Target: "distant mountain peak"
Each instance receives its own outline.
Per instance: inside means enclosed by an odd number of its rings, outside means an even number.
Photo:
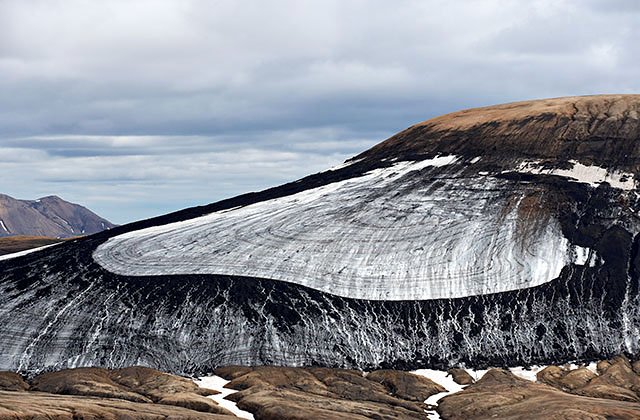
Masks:
[[[0,194],[0,236],[30,235],[63,238],[92,234],[114,227],[115,225],[84,207],[67,201],[55,195],[46,196],[35,200],[29,200],[17,199],[5,194]]]

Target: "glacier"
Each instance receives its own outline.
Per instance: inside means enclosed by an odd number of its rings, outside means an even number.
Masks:
[[[45,370],[83,366],[122,367],[140,364],[180,374],[204,374],[221,365],[309,365],[354,368],[444,369],[458,364],[480,370],[488,366],[529,366],[604,359],[623,352],[635,359],[640,352],[640,148],[640,96],[616,95],[534,101],[458,112],[417,124],[338,166],[277,187],[133,223],[50,247],[0,259],[0,368],[32,374]]]
[[[558,277],[562,268],[572,262],[572,246],[562,234],[559,223],[534,199],[526,198],[527,189],[513,189],[513,183],[495,178],[472,178],[456,174],[468,166],[451,155],[417,162],[398,162],[389,167],[371,171],[361,176],[246,206],[224,210],[186,221],[134,231],[111,238],[94,251],[94,259],[104,268],[119,275],[146,276],[192,274],[235,275],[286,281],[347,298],[379,300],[416,300],[452,298],[495,293],[537,286]]]

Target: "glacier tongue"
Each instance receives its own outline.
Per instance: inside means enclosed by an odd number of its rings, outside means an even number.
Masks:
[[[120,275],[151,276],[178,274],[210,274],[248,276],[290,282],[344,297],[373,300],[421,300],[482,295],[537,286],[558,277],[563,266],[570,263],[575,252],[561,231],[559,224],[544,208],[544,204],[522,185],[491,177],[470,177],[459,174],[466,166],[456,164],[457,157],[449,155],[417,162],[399,162],[390,167],[376,169],[360,176],[287,196],[215,213],[186,221],[135,231],[111,238],[94,252],[94,259],[107,270]]]

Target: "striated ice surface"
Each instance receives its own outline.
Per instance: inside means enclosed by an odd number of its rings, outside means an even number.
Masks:
[[[465,177],[461,173],[465,167],[456,156],[448,155],[416,162],[399,162],[390,167],[374,170],[360,176],[287,196],[214,213],[191,220],[135,231],[111,238],[94,252],[93,257],[102,267],[116,274],[131,276],[152,276],[178,274],[214,274],[264,278],[294,283],[343,297],[373,300],[422,300],[483,295],[537,286],[557,278],[563,266],[573,262],[584,264],[589,258],[580,249],[576,250],[562,234],[558,222],[534,199],[508,181],[490,177]]]

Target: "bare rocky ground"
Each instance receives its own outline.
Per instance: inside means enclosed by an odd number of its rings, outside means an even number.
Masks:
[[[0,237],[0,255],[4,255],[53,244],[61,242],[61,239],[39,236],[11,236],[7,237]]]
[[[192,380],[143,367],[133,367],[124,369],[80,368],[42,374],[28,380],[13,372],[0,372],[0,419],[229,419],[237,417],[207,397],[218,392],[197,387]],[[426,419],[426,398],[444,391],[442,386],[424,377],[403,371],[381,370],[365,373],[355,370],[319,368],[251,367],[228,366],[217,369],[215,374],[229,380],[227,387],[238,391],[228,396],[240,409],[253,413],[256,420],[345,419]],[[640,361],[632,362],[622,356],[610,360],[598,362],[597,373],[583,367],[548,366],[537,374],[537,383],[523,379],[504,369],[491,369],[477,382],[461,368],[448,371],[458,383],[468,385],[464,390],[441,399],[436,410],[443,419],[640,419]]]
[[[81,368],[48,373],[37,376],[28,382],[19,375],[9,372],[0,372],[0,419],[180,419],[215,419],[220,420],[237,418],[206,396],[218,392],[200,388],[189,379],[160,372],[156,370],[142,367],[133,367],[117,370],[110,370],[98,368]]]
[[[537,374],[537,382],[528,381],[517,377],[507,370],[493,369],[486,373],[479,381],[460,392],[444,398],[439,402],[438,411],[443,419],[547,419],[551,420],[572,419],[596,420],[615,419],[640,419],[640,362],[631,363],[627,358],[620,356],[608,361],[598,362],[598,372],[595,373],[584,367],[575,369],[559,366],[549,366]]]

